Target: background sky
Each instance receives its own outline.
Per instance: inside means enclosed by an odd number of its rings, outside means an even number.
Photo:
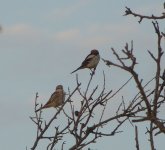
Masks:
[[[120,0],[68,0],[47,0],[30,0],[26,1],[18,0],[0,0],[0,23],[3,29],[0,35],[0,110],[1,117],[0,130],[0,147],[4,150],[22,150],[28,147],[29,150],[32,145],[35,137],[35,126],[28,117],[34,115],[33,109],[34,103],[35,93],[39,91],[39,96],[40,102],[45,103],[55,88],[57,84],[63,84],[66,91],[68,87],[73,90],[76,85],[75,78],[75,74],[72,75],[69,73],[78,67],[91,49],[98,49],[102,58],[115,60],[110,50],[111,46],[120,51],[124,47],[126,42],[130,43],[133,39],[135,52],[139,63],[136,69],[140,72],[140,77],[148,81],[154,74],[154,63],[146,51],[149,50],[156,54],[156,36],[151,21],[145,20],[139,25],[138,19],[131,16],[124,17],[125,5],[137,12],[149,15],[153,13],[159,16],[163,11],[163,0],[148,0],[142,1],[136,0],[132,1]],[[130,150],[135,149],[134,134],[134,128],[129,125],[126,128],[122,127],[125,132],[112,137],[107,137],[102,139],[97,143],[91,146],[92,149],[102,150],[103,146],[113,149],[125,149]],[[93,82],[93,87],[98,84],[102,86],[103,77],[102,72],[105,71],[106,77],[106,88],[115,90],[121,86],[129,77],[128,75],[115,68],[109,68],[100,60]],[[89,70],[85,69],[78,72],[80,81],[83,83],[82,88],[84,87],[89,79]],[[146,129],[139,126],[142,132],[140,142],[141,149],[149,150],[147,137],[144,133]],[[164,150],[164,137],[161,135],[155,138],[156,142],[156,148],[159,150]],[[133,83],[122,93],[131,98],[136,92]],[[165,24],[163,20],[160,23],[161,30],[165,31]],[[115,107],[111,107],[111,112],[117,111]],[[50,117],[54,110],[50,110]],[[162,43],[162,47],[165,48],[165,43]],[[75,101],[75,105],[78,105],[78,101]],[[164,58],[161,64],[165,63]],[[120,103],[120,96],[118,102]],[[41,146],[39,149],[42,150]]]

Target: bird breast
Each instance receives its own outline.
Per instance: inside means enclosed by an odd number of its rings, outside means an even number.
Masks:
[[[96,57],[95,55],[87,65],[88,68],[95,68],[99,62],[100,58],[99,54],[98,56],[97,54]]]

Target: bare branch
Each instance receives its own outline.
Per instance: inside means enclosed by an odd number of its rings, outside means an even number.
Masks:
[[[136,148],[138,150],[140,150],[139,146],[138,133],[138,129],[136,125],[135,128],[135,136]]]
[[[126,8],[124,16],[133,15],[134,17],[138,17],[139,19],[139,21],[137,22],[141,23],[143,19],[150,19],[154,20],[159,19],[165,19],[165,15],[163,14],[160,16],[156,16],[152,14],[151,16],[142,15],[137,13],[134,13],[130,8],[126,7],[124,8]]]

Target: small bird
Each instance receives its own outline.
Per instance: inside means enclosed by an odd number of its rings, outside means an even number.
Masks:
[[[53,93],[46,104],[42,107],[35,111],[37,112],[41,110],[42,109],[53,107],[55,108],[63,104],[63,103],[65,99],[65,93],[63,89],[63,86],[61,85],[57,85],[56,88],[55,92]]]
[[[71,74],[79,70],[80,69],[88,68],[92,71],[91,69],[94,69],[93,72],[95,71],[100,59],[100,56],[98,50],[94,49],[92,50],[91,51],[91,52],[85,59],[82,63],[80,67],[79,67],[75,70],[72,72],[71,73]]]

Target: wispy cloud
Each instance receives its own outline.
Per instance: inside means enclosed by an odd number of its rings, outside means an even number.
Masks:
[[[54,41],[58,46],[62,43],[68,44],[74,46],[94,48],[111,44],[118,44],[118,42],[126,42],[126,40],[135,40],[139,38],[144,31],[140,30],[139,25],[135,23],[130,24],[126,22],[121,24],[115,23],[108,23],[110,22],[104,23],[101,22],[97,24],[93,23],[89,23],[91,24],[87,26],[78,26],[74,28],[65,28],[65,29],[52,32],[47,32],[47,29],[37,28],[36,27],[28,24],[23,23],[19,23],[11,26],[5,27],[1,36],[1,46],[6,45],[11,46],[24,45],[24,47],[30,46],[30,45],[42,47],[49,44],[50,45],[54,45]],[[140,38],[144,38],[143,42],[150,40],[148,36],[146,35]],[[6,42],[11,44],[5,44]]]
[[[90,0],[84,0],[82,1],[77,1],[71,4],[72,5],[67,5],[66,7],[66,5],[60,8],[55,8],[55,9],[50,11],[49,14],[48,13],[45,17],[49,19],[58,19],[62,20],[74,15],[75,14],[81,10],[79,9],[81,9],[85,6],[90,3]]]
[[[4,28],[4,33],[2,34],[7,35],[35,35],[39,34],[39,31],[38,31],[33,27],[29,25],[23,23],[20,23],[10,26]]]
[[[94,47],[96,48],[98,46],[110,44],[114,43],[115,44],[120,41],[120,42],[124,40],[122,39],[126,39],[130,38],[130,35],[134,35],[139,34],[139,30],[137,25],[136,24],[128,25],[128,23],[118,24],[119,23],[113,24],[108,23],[106,24],[102,23],[98,24],[97,25],[93,23],[88,26],[76,28],[72,28],[66,29],[52,34],[55,34],[52,36],[53,40],[55,40],[59,42],[65,42],[65,44],[78,45],[82,47],[82,46],[89,47]]]
[[[77,37],[81,36],[80,35],[80,31],[77,29],[69,29],[69,30],[58,32],[56,33],[54,37],[55,39],[56,40],[65,42],[63,41],[71,41],[77,39]]]
[[[41,42],[44,43],[48,41],[49,41],[49,34],[41,28],[38,28],[32,25],[31,25],[24,23],[16,23],[18,24],[13,24],[9,26],[4,26],[3,31],[0,37],[1,38],[0,43],[1,43],[1,47],[5,47],[12,48],[12,49],[20,47],[22,48],[34,46],[39,46]]]

